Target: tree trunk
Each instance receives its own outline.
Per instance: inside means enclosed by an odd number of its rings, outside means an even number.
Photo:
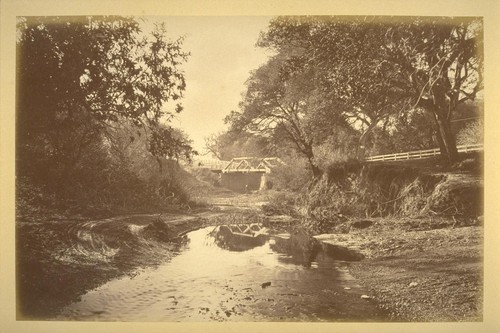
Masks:
[[[359,139],[359,145],[357,151],[357,156],[359,160],[364,160],[365,158],[366,144],[368,137],[368,136],[373,130],[376,126],[379,120],[374,120],[367,128],[362,134]]]
[[[303,151],[306,156],[310,166],[313,173],[313,177],[315,180],[320,178],[323,172],[322,171],[316,164],[314,161],[314,154],[311,145],[307,145],[305,151]]]
[[[159,166],[159,172],[161,175],[163,171],[163,167],[162,158],[158,157],[156,157],[156,160]]]
[[[432,114],[437,128],[436,135],[440,150],[440,153],[444,161],[450,165],[458,161],[459,160],[458,151],[456,145],[456,140],[451,127],[451,123],[449,117],[449,111],[446,109],[450,107],[449,102],[436,103],[435,101],[427,101],[423,106],[426,110]]]
[[[319,179],[321,176],[323,172],[322,171],[311,159],[309,159],[309,163],[311,167],[313,174],[314,179]]]
[[[441,138],[442,144],[440,147],[441,154],[450,165],[458,161],[459,160],[458,151],[456,146],[456,142],[455,138],[451,129],[451,122],[447,119],[443,117],[438,113],[436,116],[437,123],[439,130],[439,137]]]
[[[442,137],[441,133],[437,119],[435,121],[435,130],[434,128],[436,138],[436,142],[439,148],[441,153],[446,152],[446,147]]]

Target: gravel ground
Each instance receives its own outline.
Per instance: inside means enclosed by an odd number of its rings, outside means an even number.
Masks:
[[[431,224],[424,220],[410,220],[378,220],[365,229],[355,229],[346,234],[327,234],[318,236],[322,241],[346,246],[352,249],[356,249],[364,255],[366,259],[349,264],[350,273],[357,278],[362,285],[371,291],[371,297],[383,308],[389,311],[393,321],[439,322],[462,321],[482,321],[483,287],[483,228],[479,226],[454,227],[450,226],[432,230],[420,230],[419,226]]]

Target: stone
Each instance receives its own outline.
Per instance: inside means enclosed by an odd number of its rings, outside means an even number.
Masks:
[[[409,285],[409,287],[414,287],[418,286],[418,283],[416,282],[411,282]]]
[[[360,221],[356,221],[351,224],[354,228],[362,229],[370,227],[373,223],[373,221],[367,220],[358,220]]]
[[[263,289],[267,287],[271,286],[271,282],[264,282],[266,283],[262,283],[261,286]]]
[[[370,299],[371,297],[367,295],[361,295],[361,298],[364,299]]]

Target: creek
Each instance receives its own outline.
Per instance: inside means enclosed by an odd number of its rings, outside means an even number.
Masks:
[[[377,307],[372,299],[365,299],[360,296],[367,293],[348,272],[348,260],[359,260],[355,253],[324,244],[306,235],[278,234],[261,227],[248,225],[235,228],[226,226],[208,227],[189,232],[174,246],[167,247],[174,255],[166,255],[162,260],[163,247],[142,244],[142,256],[155,258],[155,265],[138,268],[131,274],[115,278],[84,294],[76,301],[64,307],[57,316],[57,320],[138,321],[377,321],[388,318]],[[99,245],[107,256],[108,261],[127,249],[118,247]],[[127,231],[139,235],[145,226],[135,225],[130,220]],[[89,242],[89,236],[80,230],[80,242]]]

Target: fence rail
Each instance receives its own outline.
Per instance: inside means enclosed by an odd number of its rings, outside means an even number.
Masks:
[[[434,149],[422,150],[382,155],[370,156],[365,159],[367,161],[391,161],[402,160],[419,159],[432,157],[440,154],[439,147]],[[482,144],[475,144],[471,145],[463,145],[457,146],[458,153],[466,153],[480,151],[484,150]]]
[[[196,167],[206,169],[217,170],[221,170],[225,168],[229,162],[229,161],[206,160],[205,160],[198,160],[194,163]]]

